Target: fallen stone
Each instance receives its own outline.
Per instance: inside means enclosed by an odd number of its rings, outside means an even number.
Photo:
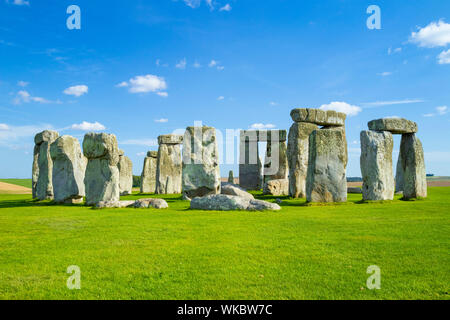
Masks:
[[[422,198],[427,198],[427,186],[424,153],[421,141],[417,138],[415,134],[405,134],[402,135],[400,151],[402,162],[401,161],[404,176],[403,195],[405,199]]]
[[[291,127],[289,131],[289,136],[287,150],[289,173],[289,195],[294,198],[306,198],[306,182],[308,165],[309,151],[309,136],[313,131],[318,129],[318,126],[314,124],[302,122],[296,122]]]
[[[218,147],[216,137],[216,130],[211,127],[204,126],[202,127],[187,127],[183,142],[182,186],[182,190],[184,198],[189,199],[214,194],[220,194],[221,179],[220,174]]]
[[[128,200],[124,201],[101,201],[96,204],[95,207],[100,209],[103,208],[121,208],[134,207],[135,201],[133,200]]]
[[[341,130],[329,129],[321,129],[311,132],[309,144],[309,151],[308,170],[306,187],[307,189],[307,202],[347,202],[346,160],[348,159],[346,145],[345,136]]]
[[[148,199],[139,199],[135,201],[134,206],[136,208],[147,208],[164,209],[169,207],[167,203],[164,199],[150,198],[146,198]]]
[[[246,190],[234,184],[226,183],[222,183],[221,186],[221,194],[236,196],[238,196],[250,199],[254,199],[254,196],[246,191]]]
[[[282,208],[277,204],[272,203],[260,200],[250,199],[242,197],[237,196],[233,196],[220,194],[221,195],[210,195],[203,197],[198,197],[192,200],[190,204],[191,209],[207,210],[220,211],[243,210],[252,211],[262,211],[267,210],[276,211]]]
[[[54,131],[46,130],[35,135],[35,142],[39,149],[39,153],[37,157],[37,170],[35,170],[33,175],[36,180],[35,185],[35,198],[39,200],[53,199],[54,195],[53,184],[52,180],[53,167],[53,163],[51,159],[50,152],[50,146],[59,136],[58,132]],[[36,165],[34,162],[33,167]],[[37,151],[35,147],[35,152]]]
[[[327,111],[319,109],[307,108],[301,108],[297,109],[293,109],[291,112],[291,117],[294,122],[304,122],[311,123],[322,126],[345,126],[346,114],[344,113],[338,112],[331,110],[327,110]]]
[[[144,160],[143,170],[142,171],[141,176],[140,193],[148,194],[149,193],[154,193],[156,190],[156,179],[157,163],[157,159],[158,151],[149,151],[146,158]]]
[[[267,195],[280,196],[285,196],[289,195],[289,180],[287,179],[274,179],[276,180],[271,180],[265,183],[263,190],[263,193]]]
[[[53,164],[52,181],[54,193],[54,201],[58,203],[66,203],[73,204],[82,202],[85,195],[85,189],[84,180],[87,160],[82,153],[79,141],[75,138],[67,135],[64,135],[55,140],[50,147],[50,153]]]
[[[361,147],[361,152],[360,163],[363,181],[363,199],[376,201],[381,200],[393,200],[395,184],[394,180],[392,163],[393,141],[392,133],[384,131],[380,132],[372,131],[362,131],[360,135]]]
[[[414,133],[418,132],[418,128],[417,123],[406,119],[400,118],[385,118],[381,119],[373,120],[368,123],[369,129],[375,131],[388,131],[394,134],[399,134]]]

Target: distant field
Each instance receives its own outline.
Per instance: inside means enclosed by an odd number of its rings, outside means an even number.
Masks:
[[[29,188],[32,188],[32,180],[30,179],[0,179],[0,182],[2,182],[17,185]]]
[[[34,202],[29,195],[0,195],[0,299],[446,299],[450,299],[450,188],[429,188],[429,199],[417,201],[400,201],[398,195],[394,201],[375,203],[361,203],[362,195],[350,195],[348,204],[305,206],[305,200],[292,200],[282,196],[281,212],[214,212],[189,210],[189,202],[181,200],[180,195],[164,196],[171,208],[163,210],[126,208],[97,210],[80,205],[63,206]],[[370,290],[366,288],[367,266],[376,265],[381,269],[381,290]],[[67,269],[72,264],[81,268],[81,290],[70,290],[66,287]],[[276,198],[255,193],[258,198],[271,201]],[[149,196],[133,194],[122,199],[135,199]]]

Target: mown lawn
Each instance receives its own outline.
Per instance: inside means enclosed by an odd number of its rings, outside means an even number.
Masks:
[[[0,179],[0,182],[2,182],[17,185],[29,188],[32,188],[32,180],[30,179]],[[1,201],[1,197],[0,199]]]
[[[81,206],[61,206],[32,202],[29,195],[0,195],[0,298],[5,299],[450,299],[450,188],[429,188],[429,199],[418,201],[396,201],[384,203],[360,203],[361,195],[352,195],[348,204],[321,206],[305,206],[304,201],[283,199],[282,210],[278,212],[205,212],[188,210],[188,202],[182,201],[176,196],[165,196],[171,208],[159,211],[152,209],[115,209],[97,210]],[[366,289],[366,270],[371,264],[381,267],[381,290]],[[81,290],[70,290],[66,287],[67,269],[71,264],[81,267]],[[123,199],[133,199],[143,196],[133,195]]]

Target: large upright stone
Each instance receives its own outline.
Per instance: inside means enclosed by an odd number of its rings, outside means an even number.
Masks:
[[[132,166],[132,162],[130,158],[124,155],[124,151],[123,150],[119,150],[119,160],[118,164],[119,176],[119,185],[120,195],[128,195],[132,194],[133,179]]]
[[[398,193],[403,192],[404,188],[404,172],[402,166],[402,160],[401,153],[399,153],[396,170],[395,183],[395,192]]]
[[[294,198],[306,198],[306,182],[308,165],[309,151],[309,136],[313,131],[318,129],[318,126],[314,124],[302,122],[296,122],[291,127],[289,131],[289,135],[287,151],[289,171],[289,195]]]
[[[346,163],[347,157],[345,136],[342,130],[328,129],[320,129],[312,132],[310,136],[309,147],[309,153],[307,182],[306,186],[307,190],[307,202],[345,202],[347,198]]]
[[[58,203],[81,203],[85,194],[85,190],[84,179],[87,160],[82,153],[79,140],[71,136],[65,135],[60,137],[50,145],[50,153],[53,164],[52,181],[54,193],[54,200]]]
[[[156,185],[156,194],[178,194],[182,192],[182,162],[180,146],[183,140],[183,136],[179,135],[164,135],[158,137],[159,146],[157,162]]]
[[[115,135],[103,133],[88,133],[84,136],[83,147],[84,154],[88,159],[84,182],[85,182],[86,200],[86,205],[95,205],[101,202],[111,203],[119,201],[120,196],[119,181],[119,171],[117,166],[119,161],[119,151],[117,141]]]
[[[362,191],[364,200],[393,200],[394,194],[394,181],[392,161],[393,142],[393,138],[391,133],[385,131],[381,132],[371,131],[362,131],[360,135],[361,147],[361,152],[360,163],[363,181]]]
[[[37,198],[37,185],[39,174],[39,154],[40,148],[39,144],[34,146],[33,156],[32,175],[32,198],[35,199]]]
[[[287,157],[286,130],[275,130],[279,132],[267,131],[267,141],[265,158],[264,171],[264,184],[272,180],[287,179],[288,177],[288,161]]]
[[[143,170],[142,171],[141,176],[140,193],[154,193],[156,189],[156,177],[157,163],[158,151],[149,151],[146,158],[144,160]]]
[[[414,133],[418,132],[418,128],[417,123],[403,118],[384,118],[382,119],[373,120],[368,123],[369,129],[375,131],[388,131],[394,134],[399,134]]]
[[[215,128],[204,126],[202,127],[187,127],[184,137],[183,144],[182,185],[183,197],[187,199],[209,195],[220,194],[221,187],[219,161],[218,147],[216,139],[216,133]]]
[[[257,190],[261,189],[262,185],[261,179],[262,173],[262,164],[259,155],[259,147],[258,143],[259,139],[258,137],[259,133],[255,130],[242,130],[240,133],[240,148],[239,171],[239,185],[243,188],[247,190]]]
[[[400,150],[404,181],[403,190],[403,195],[405,199],[420,198],[427,198],[427,186],[424,153],[421,141],[417,138],[415,134],[403,134],[402,137]]]
[[[49,199],[53,199],[54,195],[52,180],[53,165],[50,154],[50,146],[60,135],[55,131],[46,130],[35,135],[35,144],[39,149],[38,156],[36,156],[37,149],[35,146],[34,155],[34,161],[37,158],[37,166],[35,162],[33,164],[33,179],[35,179],[34,192],[35,198],[41,200]]]
[[[293,109],[291,112],[291,117],[294,122],[304,122],[316,124],[322,126],[345,126],[346,113],[337,112],[332,110],[327,110],[327,111],[319,109],[307,108],[300,108],[298,109]]]

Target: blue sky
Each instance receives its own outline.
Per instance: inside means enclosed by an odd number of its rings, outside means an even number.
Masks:
[[[347,135],[349,146],[348,176],[360,176],[359,161],[359,132],[367,129],[367,122],[373,119],[391,116],[403,117],[419,122],[419,136],[423,143],[426,155],[427,172],[450,176],[450,112],[450,1],[373,1],[338,0],[316,1],[197,0],[95,1],[80,0],[72,1],[0,0],[0,178],[30,178],[34,134],[48,127],[81,139],[87,130],[96,129],[116,134],[120,146],[133,161],[135,174],[140,174],[145,151],[158,149],[154,142],[158,135],[170,133],[199,121],[222,130],[257,127],[288,129],[291,125],[290,110],[295,107],[319,107],[328,105],[348,112]],[[73,3],[81,8],[81,30],[68,30],[66,9]],[[381,8],[381,30],[367,29],[367,7],[374,4]],[[232,168],[238,175],[237,164],[221,165],[222,177]],[[395,150],[399,149],[399,137],[395,137]]]

